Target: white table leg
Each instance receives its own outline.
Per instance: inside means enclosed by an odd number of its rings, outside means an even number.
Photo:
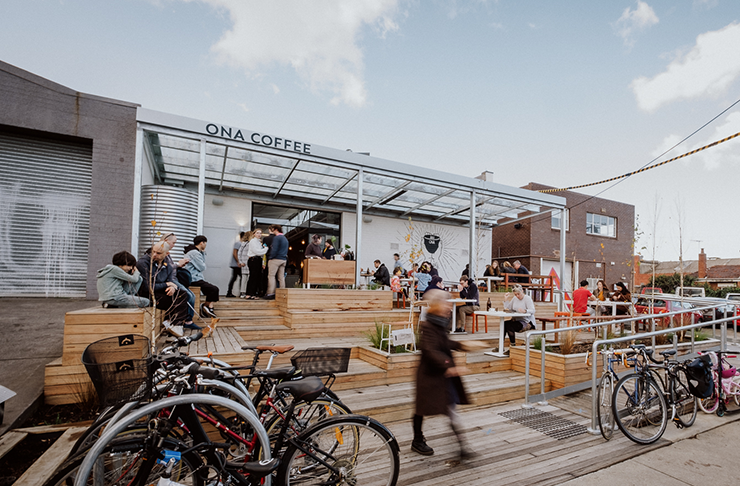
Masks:
[[[499,352],[484,352],[485,355],[504,358],[509,356],[503,353],[505,337],[504,328],[504,322],[505,316],[500,316],[500,326],[499,347]]]

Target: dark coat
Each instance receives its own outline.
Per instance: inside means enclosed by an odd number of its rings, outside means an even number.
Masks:
[[[388,270],[385,265],[381,263],[374,274],[374,278],[378,283],[383,285],[390,286],[390,275]]]
[[[417,371],[416,390],[416,414],[423,416],[446,414],[449,406],[453,402],[448,383],[456,390],[458,398],[457,402],[461,404],[468,404],[469,402],[460,377],[444,377],[446,370],[455,366],[452,356],[452,350],[459,350],[463,347],[460,343],[450,339],[447,329],[442,326],[423,321],[420,328],[421,332],[419,346],[421,353],[421,357]],[[445,320],[449,322],[449,318]]]

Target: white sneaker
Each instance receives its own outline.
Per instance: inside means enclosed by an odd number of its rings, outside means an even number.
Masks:
[[[243,293],[239,295],[239,298],[244,299],[247,297],[245,293]]]
[[[171,326],[171,322],[168,320],[164,320],[162,324],[165,329],[169,329]]]

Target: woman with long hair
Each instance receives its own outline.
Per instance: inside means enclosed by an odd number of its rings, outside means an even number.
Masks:
[[[269,248],[262,243],[262,230],[258,228],[254,230],[248,245],[248,249],[247,253],[248,259],[249,278],[246,291],[247,299],[256,300],[260,294],[264,294],[264,274],[263,257],[267,252]]]

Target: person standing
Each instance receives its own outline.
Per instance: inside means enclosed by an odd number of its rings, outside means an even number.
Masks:
[[[248,265],[248,253],[249,241],[251,240],[253,232],[248,231],[241,233],[240,243],[240,247],[238,251],[237,256],[240,265],[241,277],[239,298],[245,298],[247,297],[246,291],[250,273]]]
[[[249,299],[254,300],[264,292],[263,282],[264,278],[263,256],[267,253],[268,249],[262,242],[262,230],[258,228],[254,230],[248,245],[247,255],[248,259],[249,278],[246,293]]]
[[[276,283],[281,289],[285,289],[285,269],[287,261],[287,255],[289,247],[289,242],[282,232],[282,225],[274,224],[268,227],[268,230],[273,237],[268,256],[268,285],[265,299],[271,300],[275,298]]]
[[[322,254],[321,241],[321,236],[317,234],[313,234],[311,238],[311,242],[307,246],[304,253],[304,258],[323,258]]]
[[[207,238],[202,235],[198,235],[193,239],[193,244],[185,247],[186,256],[190,261],[184,266],[190,273],[192,277],[191,285],[198,287],[205,297],[205,301],[201,304],[199,312],[202,317],[216,318],[217,316],[213,308],[214,303],[219,301],[219,291],[218,287],[204,280],[203,272],[206,270],[205,255],[205,251],[207,244]]]
[[[332,242],[328,237],[325,241],[325,248],[323,249],[322,256],[324,259],[328,259],[330,260],[334,258],[335,257],[333,256],[337,254]]]
[[[452,354],[452,350],[468,351],[476,349],[478,343],[464,344],[450,339],[448,333],[452,304],[448,302],[449,294],[441,290],[431,290],[424,295],[424,299],[428,304],[425,320],[421,322],[419,347],[421,354],[416,374],[415,411],[413,418],[413,439],[410,450],[422,455],[434,455],[434,449],[427,444],[422,429],[423,417],[444,414],[450,419],[450,425],[460,447],[459,457],[461,460],[474,456],[466,446],[462,432],[462,424],[456,410],[456,405],[469,403],[460,375],[466,373],[467,369],[456,365]]]
[[[471,279],[465,275],[461,275],[458,287],[460,299],[473,300],[476,302],[466,304],[458,307],[457,310],[457,322],[459,327],[455,332],[465,332],[466,324],[466,316],[471,315],[476,311],[480,310],[479,293],[478,287],[474,284],[471,284]]]
[[[242,267],[243,265],[239,262],[238,253],[241,246],[242,242],[241,238],[244,236],[244,232],[240,232],[240,239],[234,244],[232,252],[232,256],[230,264],[230,267],[232,271],[232,275],[230,280],[228,284],[227,291],[225,297],[235,297],[233,291],[233,285],[236,283],[237,279],[240,280],[240,285],[242,278]]]

